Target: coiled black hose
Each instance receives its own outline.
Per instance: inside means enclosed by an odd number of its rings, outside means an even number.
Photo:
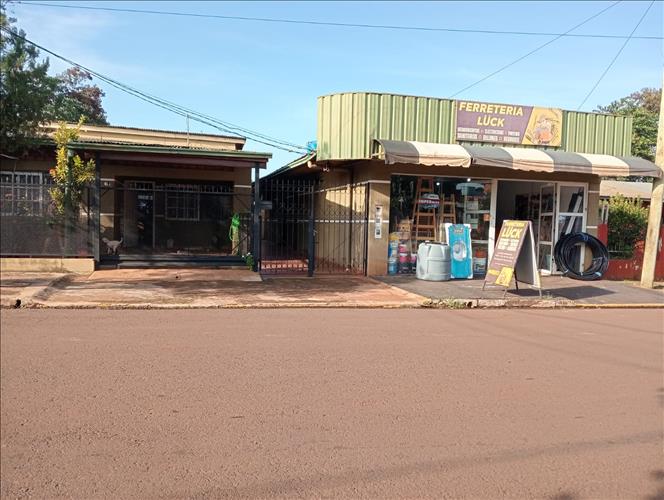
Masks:
[[[579,232],[562,236],[555,245],[554,252],[554,256],[557,267],[564,275],[576,280],[589,281],[601,279],[601,278],[608,268],[609,256],[606,246],[599,240],[590,234]],[[580,272],[575,269],[575,246],[585,244],[591,249],[593,258],[590,266],[586,269]]]

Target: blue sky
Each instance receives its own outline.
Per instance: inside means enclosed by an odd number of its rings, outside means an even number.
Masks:
[[[13,4],[9,8],[30,39],[77,62],[131,86],[232,123],[301,145],[316,138],[316,96],[342,91],[378,91],[446,97],[552,38],[548,36],[517,36],[358,29],[91,11]],[[167,2],[78,2],[83,5],[357,23],[529,31],[563,32],[614,2]],[[563,38],[459,96],[466,99],[547,106],[576,109],[624,42],[620,39]],[[662,41],[632,40],[582,109],[590,110],[644,87],[662,86]],[[184,119],[102,84],[106,94],[104,104],[111,124],[180,130],[186,127]],[[637,1],[620,3],[574,32],[629,35],[650,2]],[[662,2],[656,2],[635,34],[662,36],[664,24]],[[249,141],[245,149],[272,152],[271,171],[298,156]],[[61,72],[67,65],[51,57],[51,72]],[[191,122],[191,130],[213,132],[208,126]]]

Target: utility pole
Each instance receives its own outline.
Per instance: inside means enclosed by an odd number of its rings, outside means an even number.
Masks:
[[[649,215],[644,254],[641,279],[641,287],[653,288],[654,283],[656,259],[659,243],[659,234],[662,218],[662,206],[664,199],[664,99],[661,99],[658,126],[655,159],[655,163],[659,168],[661,172],[659,178],[655,178],[650,202]]]

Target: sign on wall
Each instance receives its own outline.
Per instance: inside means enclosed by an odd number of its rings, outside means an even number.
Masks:
[[[562,110],[555,108],[500,104],[469,101],[456,101],[456,136],[457,142],[461,140],[507,144],[514,144],[548,146],[560,146],[562,135]]]
[[[382,239],[382,233],[383,211],[383,205],[375,205],[374,218],[374,239]]]
[[[517,281],[532,285],[536,288],[541,288],[540,277],[536,262],[534,239],[531,221],[504,220],[485,278],[485,285],[498,285],[508,288],[513,278]]]

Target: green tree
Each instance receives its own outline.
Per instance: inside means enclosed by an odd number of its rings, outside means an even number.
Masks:
[[[91,84],[92,76],[87,72],[78,68],[70,68],[56,77],[48,76],[49,62],[48,58],[41,60],[39,50],[24,39],[26,33],[15,26],[17,20],[7,15],[7,1],[0,0],[0,25],[2,29],[0,39],[0,151],[12,154],[19,154],[30,148],[41,138],[40,127],[49,121],[64,121],[76,123],[82,115],[89,124],[108,124],[106,114],[102,104],[104,93],[98,86]]]
[[[609,203],[608,226],[608,245],[622,256],[627,257],[631,256],[636,244],[644,240],[648,222],[648,209],[642,206],[641,201],[637,199],[629,199],[621,195],[611,196]]]
[[[84,187],[95,179],[95,162],[91,159],[85,163],[78,154],[74,154],[69,147],[70,143],[76,141],[79,136],[80,128],[85,121],[82,116],[75,128],[71,128],[62,120],[54,136],[56,144],[56,166],[49,171],[55,185],[50,191],[57,213],[62,215],[76,213],[81,201]]]
[[[633,121],[632,154],[649,160],[654,161],[660,103],[662,95],[662,89],[650,88],[645,88],[615,101],[606,106],[599,106],[596,111],[603,113],[622,115],[632,115]]]
[[[14,27],[15,19],[6,16],[6,4],[3,0],[0,4],[0,25],[1,29],[0,44],[0,151],[7,153],[18,153],[30,147],[39,136],[39,127],[47,121],[46,108],[52,99],[57,87],[57,79],[48,75],[49,59],[40,61],[38,49],[18,37],[25,37],[25,32]]]
[[[53,136],[56,143],[56,166],[49,171],[55,186],[49,189],[54,210],[54,219],[51,224],[64,229],[64,248],[67,255],[71,255],[76,253],[75,231],[80,213],[80,207],[85,187],[95,179],[95,162],[91,159],[86,162],[77,154],[70,149],[70,144],[78,139],[80,129],[85,119],[81,117],[77,125],[73,128],[68,126],[63,120]]]
[[[109,124],[102,103],[102,99],[105,94],[97,85],[91,85],[92,77],[89,73],[79,68],[73,67],[57,76],[58,83],[52,101],[49,105],[47,111],[49,118],[55,121],[66,121],[75,124],[82,115],[88,123],[105,125]]]

